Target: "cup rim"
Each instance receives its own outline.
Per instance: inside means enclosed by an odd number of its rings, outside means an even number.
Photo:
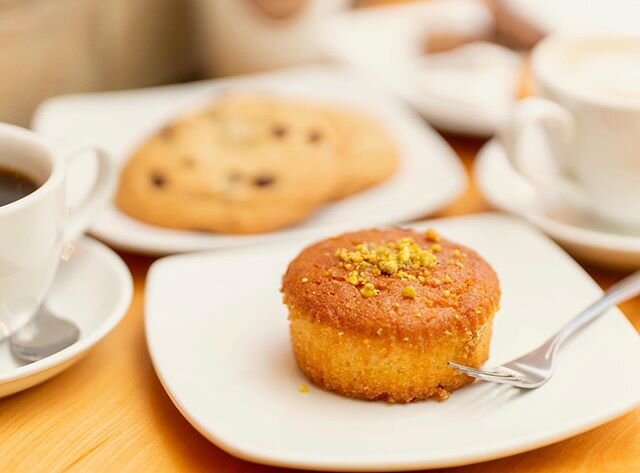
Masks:
[[[54,158],[54,152],[43,140],[39,135],[32,131],[15,125],[4,123],[0,123],[0,135],[9,136],[11,139],[25,143],[27,142],[36,147],[40,148],[51,164],[51,172],[45,181],[35,190],[31,193],[17,200],[4,205],[0,207],[0,217],[20,210],[36,201],[40,200],[62,181],[64,173],[62,162]]]
[[[598,106],[628,111],[640,111],[640,102],[625,101],[621,98],[604,96],[590,91],[574,88],[549,70],[547,56],[550,50],[561,44],[588,40],[607,39],[632,39],[640,42],[640,35],[628,33],[606,32],[593,32],[589,33],[554,33],[541,40],[534,48],[531,53],[531,68],[535,81],[559,92],[563,95],[567,96],[578,102],[587,102]]]

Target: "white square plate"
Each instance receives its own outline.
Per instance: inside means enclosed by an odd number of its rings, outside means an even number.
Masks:
[[[85,143],[101,146],[112,154],[120,164],[124,163],[133,150],[148,134],[173,117],[188,110],[204,106],[221,93],[234,89],[261,91],[325,102],[353,106],[377,117],[392,132],[400,149],[401,164],[397,173],[385,183],[341,201],[329,204],[300,224],[280,231],[260,235],[234,236],[171,230],[148,225],[130,218],[111,205],[99,217],[91,229],[92,233],[112,245],[132,251],[155,254],[165,254],[261,243],[310,234],[329,235],[353,226],[360,227],[401,222],[421,217],[436,210],[456,197],[466,186],[466,176],[457,156],[444,140],[423,121],[399,102],[390,98],[355,74],[337,67],[308,67],[274,73],[137,90],[58,97],[47,101],[36,112],[33,126],[36,131],[67,149]],[[80,187],[86,187],[95,171],[90,159],[75,166],[69,180],[74,186],[70,191],[72,195],[82,194]]]
[[[599,425],[635,407],[640,399],[640,377],[637,368],[640,357],[640,342],[634,329],[620,311],[614,308],[564,345],[556,374],[545,386],[531,392],[500,385],[477,383],[454,392],[446,402],[428,401],[402,405],[357,401],[329,393],[311,385],[308,393],[299,393],[299,384],[307,382],[296,366],[290,347],[287,318],[279,290],[281,276],[290,260],[310,241],[161,259],[151,267],[146,296],[146,337],[156,372],[177,407],[202,434],[229,453],[252,461],[282,466],[331,470],[399,470],[459,465],[501,457],[552,443]],[[601,294],[601,290],[573,260],[551,241],[529,225],[504,216],[489,214],[431,222],[441,233],[480,252],[495,268],[503,285],[502,308],[496,316],[489,365],[502,363],[537,346],[569,319]],[[423,230],[427,223],[414,226]]]

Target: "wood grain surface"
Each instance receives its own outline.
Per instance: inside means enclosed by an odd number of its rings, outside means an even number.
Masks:
[[[123,322],[79,363],[50,381],[22,393],[0,400],[0,472],[147,472],[175,471],[182,472],[275,472],[284,470],[252,464],[232,457],[208,442],[186,422],[173,405],[155,376],[146,347],[143,330],[143,300],[145,276],[152,259],[133,255],[122,254],[135,277],[135,294],[133,302]],[[526,453],[494,461],[447,470],[451,473],[474,472],[622,472],[640,472],[640,408],[620,418],[586,433],[556,444]],[[440,217],[485,211],[489,208],[472,182],[465,195],[436,215]],[[475,140],[447,137],[469,169],[481,142]],[[625,275],[621,272],[586,267],[587,271],[605,288]],[[640,298],[622,305],[622,310],[640,332]],[[603,390],[615,388],[615,382],[611,387],[603,379]]]

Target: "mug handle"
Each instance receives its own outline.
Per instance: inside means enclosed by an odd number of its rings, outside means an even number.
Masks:
[[[543,194],[544,199],[552,194],[580,209],[588,209],[589,200],[585,192],[577,183],[567,176],[567,167],[576,127],[575,118],[567,109],[556,103],[546,99],[537,97],[530,97],[517,102],[506,124],[497,136],[513,169],[530,182],[536,190]],[[525,136],[532,131],[541,131],[550,152],[543,155],[528,152]]]
[[[75,148],[73,151],[66,153],[66,158],[67,162],[71,161],[80,153],[90,150],[94,153],[97,159],[98,169],[95,182],[93,187],[80,205],[69,213],[63,236],[63,242],[68,243],[73,242],[85,232],[93,221],[96,215],[110,198],[114,192],[117,174],[117,168],[115,162],[107,152],[96,146],[87,145]]]

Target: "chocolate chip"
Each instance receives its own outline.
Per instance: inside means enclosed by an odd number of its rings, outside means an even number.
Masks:
[[[169,124],[160,129],[159,133],[160,134],[158,135],[164,139],[169,140],[173,138],[176,132],[176,128],[174,124]]]
[[[150,175],[151,182],[154,186],[158,188],[162,188],[166,187],[167,181],[166,177],[162,174],[157,172],[155,172]]]
[[[283,125],[276,125],[274,126],[273,126],[271,131],[274,136],[280,138],[284,138],[288,132],[287,128]]]
[[[320,142],[322,138],[322,134],[320,131],[316,130],[311,130],[308,134],[307,138],[310,143],[315,143]]]
[[[229,173],[227,177],[230,182],[237,182],[241,180],[242,180],[242,174],[236,171],[231,171],[233,172]]]
[[[258,187],[266,187],[272,185],[276,180],[274,176],[268,175],[260,175],[253,179],[253,184]]]
[[[189,156],[185,156],[181,158],[182,165],[186,168],[192,168],[196,166],[196,161],[193,157]]]

